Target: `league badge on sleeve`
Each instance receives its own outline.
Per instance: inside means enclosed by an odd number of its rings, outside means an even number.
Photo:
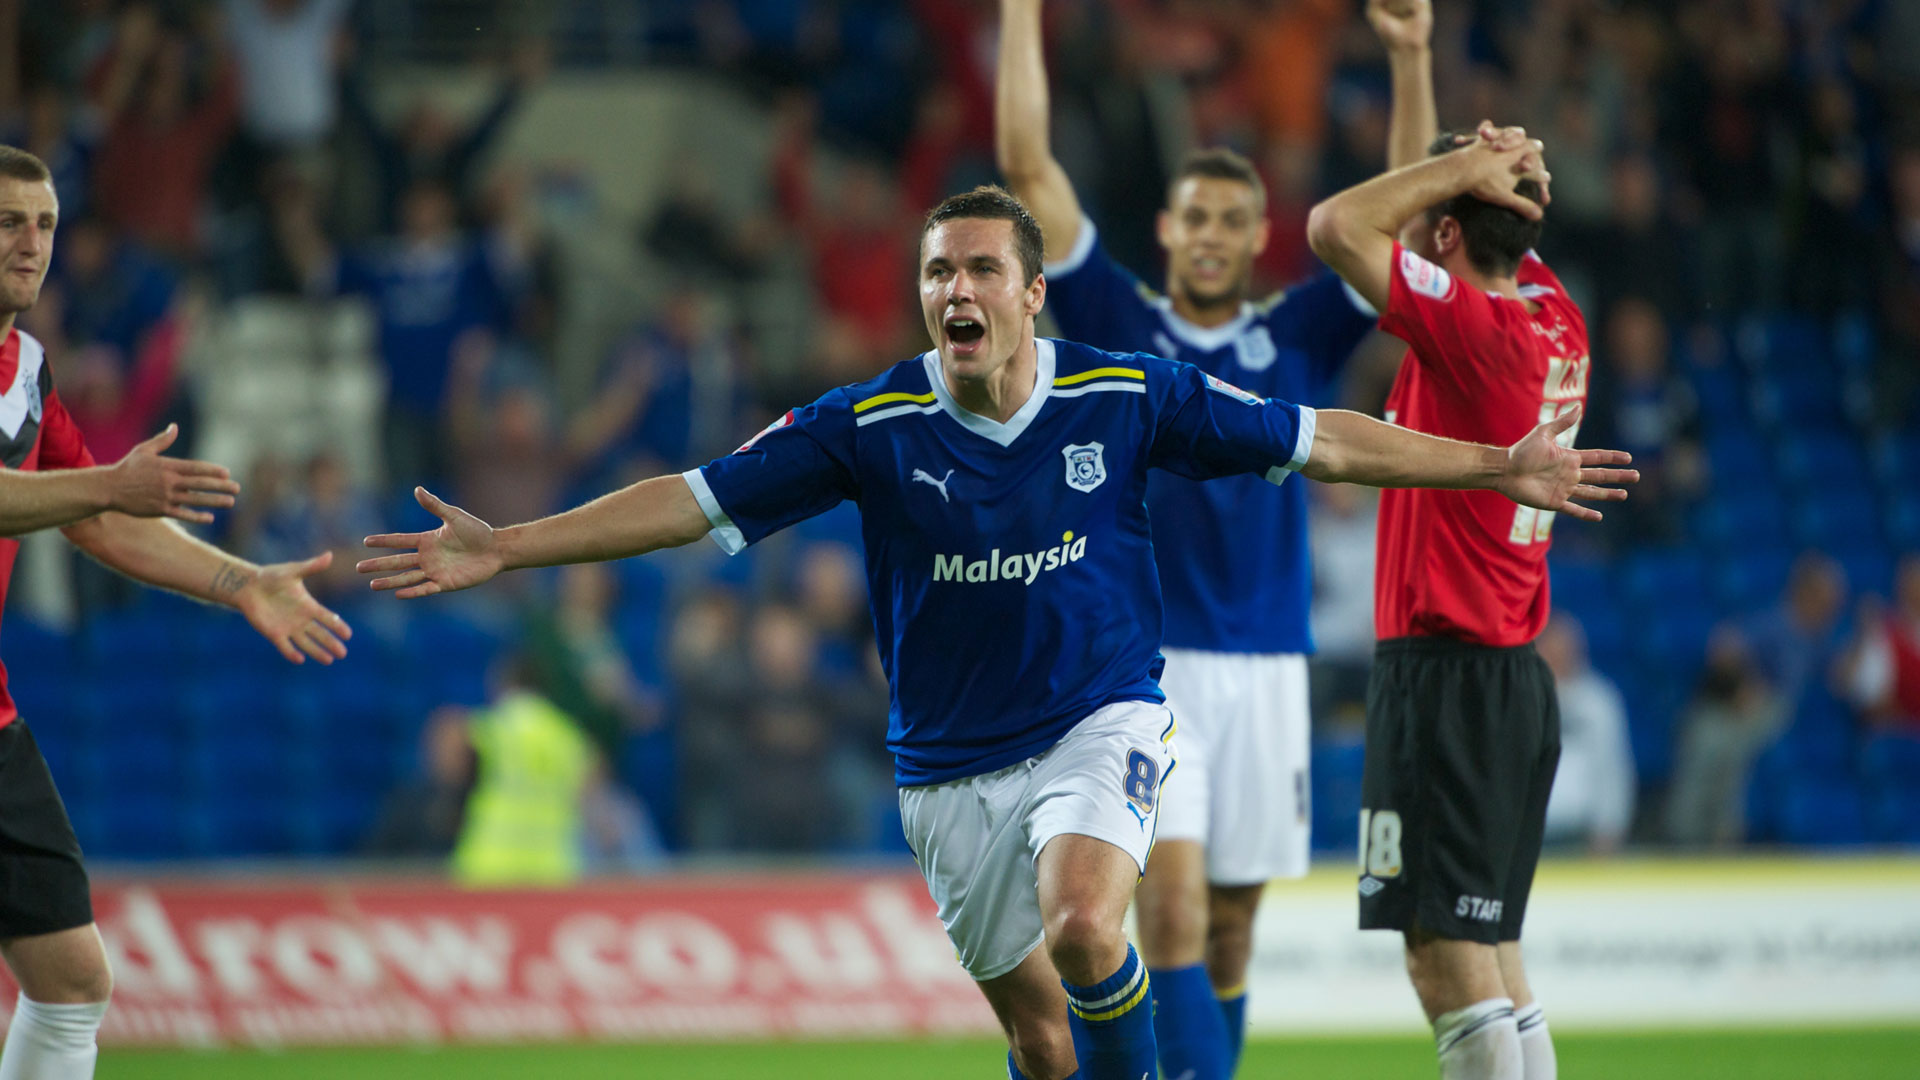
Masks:
[[[1250,392],[1216,377],[1211,374],[1203,373],[1206,385],[1212,390],[1224,394],[1249,405],[1262,405],[1262,399]]]
[[[754,435],[751,439],[734,451],[736,454],[745,452],[753,447],[761,438],[775,430],[791,425],[794,420],[794,410],[788,410],[784,415],[770,424]]]
[[[1101,485],[1107,477],[1103,459],[1104,445],[1098,441],[1082,445],[1067,445],[1062,451],[1065,461],[1065,479],[1068,486],[1082,492],[1090,492]]]

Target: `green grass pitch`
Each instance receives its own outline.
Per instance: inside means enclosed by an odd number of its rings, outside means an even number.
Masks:
[[[497,1080],[552,1077],[562,1080],[649,1080],[656,1077],[729,1080],[1001,1080],[1000,1050],[987,1042],[903,1042],[597,1046],[506,1046],[493,1048],[254,1051],[106,1051],[99,1064],[98,1080]],[[1561,1080],[1795,1080],[1832,1077],[1850,1080],[1913,1080],[1920,1077],[1920,1026],[1914,1028],[1615,1034],[1556,1034]],[[1437,1076],[1429,1041],[1416,1037],[1256,1040],[1249,1045],[1240,1078],[1366,1080]]]

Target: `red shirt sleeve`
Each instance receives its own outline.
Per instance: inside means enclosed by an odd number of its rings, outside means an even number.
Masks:
[[[1450,273],[1395,242],[1388,308],[1381,318],[1380,328],[1408,342],[1419,362],[1440,373],[1462,378],[1472,373],[1481,359],[1505,355],[1500,345],[1501,332],[1493,311],[1494,301],[1480,291],[1455,279]]]
[[[83,468],[95,466],[96,462],[86,445],[81,431],[58,397],[57,392],[49,388],[43,403],[37,468],[42,470]]]

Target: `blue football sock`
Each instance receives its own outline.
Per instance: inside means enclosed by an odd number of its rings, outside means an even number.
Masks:
[[[1229,1038],[1222,1006],[1215,997],[1204,965],[1196,964],[1184,968],[1154,970],[1150,973],[1154,1028],[1163,1075],[1172,1080],[1226,1080],[1230,1075]]]
[[[1226,993],[1218,995],[1219,1007],[1224,1019],[1228,1047],[1226,1076],[1231,1076],[1236,1073],[1245,1039],[1247,996],[1246,988],[1242,986]]]
[[[1063,983],[1069,998],[1070,1024],[1081,1076],[1088,1080],[1152,1080],[1157,1068],[1149,977],[1131,944],[1124,962],[1115,974],[1089,987]]]

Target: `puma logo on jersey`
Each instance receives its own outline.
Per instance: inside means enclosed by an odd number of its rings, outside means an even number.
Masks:
[[[998,581],[1021,581],[1031,586],[1042,572],[1055,570],[1085,557],[1087,538],[1067,531],[1061,544],[1038,552],[1003,554],[995,547],[986,558],[970,560],[959,554],[934,556],[933,580],[975,583]]]
[[[947,488],[947,484],[955,470],[949,469],[944,477],[937,479],[924,470],[915,468],[910,479],[914,482],[923,482],[935,487],[940,491],[944,501],[950,502],[950,496]]]

